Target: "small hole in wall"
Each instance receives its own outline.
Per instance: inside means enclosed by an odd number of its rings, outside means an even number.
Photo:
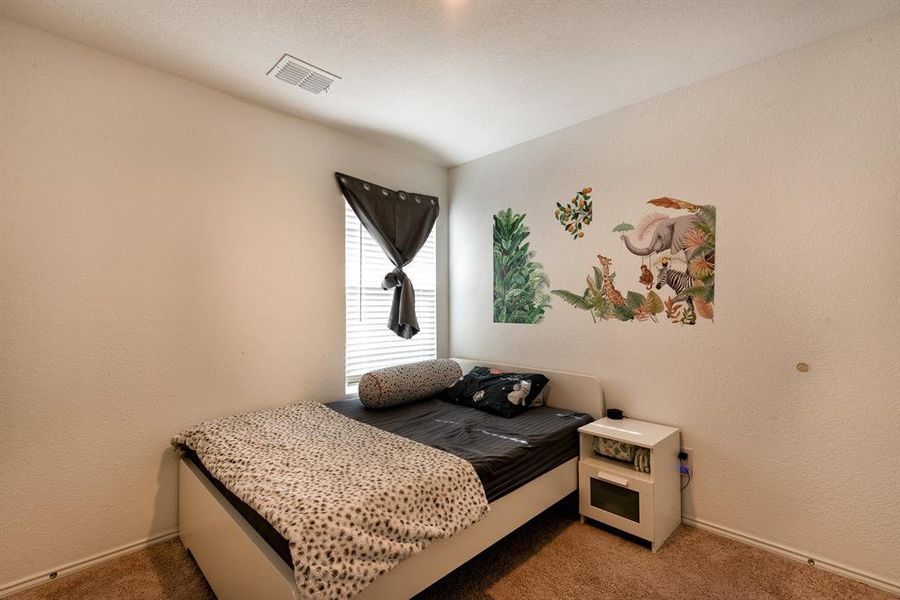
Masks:
[[[810,557],[807,561],[809,565],[815,565],[815,560],[811,558]]]
[[[56,578],[58,574],[57,572],[51,572],[48,577],[51,579],[51,580]]]

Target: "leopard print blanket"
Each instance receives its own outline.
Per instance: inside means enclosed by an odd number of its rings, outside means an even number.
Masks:
[[[437,539],[448,537],[480,520],[489,510],[484,490],[471,464],[458,457],[356,421],[317,403],[302,403],[209,421],[187,430],[173,439],[174,446],[191,448],[209,472],[245,503],[252,507],[289,541],[296,584],[302,596],[317,600],[347,598],[359,592],[381,575]]]

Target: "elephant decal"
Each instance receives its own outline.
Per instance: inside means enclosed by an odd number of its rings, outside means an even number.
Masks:
[[[625,233],[620,238],[631,253],[640,256],[648,256],[652,254],[669,253],[674,256],[681,252],[685,252],[685,262],[688,260],[686,243],[690,233],[695,227],[698,217],[694,214],[669,218],[658,218],[652,225],[653,229],[647,244],[643,246],[636,245]],[[649,218],[655,215],[648,215]]]

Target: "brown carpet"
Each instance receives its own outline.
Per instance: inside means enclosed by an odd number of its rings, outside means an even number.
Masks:
[[[658,554],[593,525],[583,525],[573,518],[570,506],[560,506],[548,511],[417,596],[415,600],[550,600],[554,599],[677,600],[759,600],[782,599],[849,600],[890,599],[894,596],[840,576],[693,528],[681,527]],[[120,599],[160,600],[165,599],[201,600],[214,598],[193,560],[176,539],[11,596],[13,600]]]
[[[60,578],[11,596],[9,600],[66,600],[70,599],[125,600],[194,600],[215,599],[195,562],[177,539],[153,545],[148,548]]]

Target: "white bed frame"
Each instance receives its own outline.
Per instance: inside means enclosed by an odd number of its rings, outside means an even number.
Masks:
[[[294,583],[292,570],[232,506],[194,464],[182,459],[179,465],[179,534],[183,544],[192,554],[219,600],[299,600],[301,596]],[[577,457],[565,463],[490,504],[490,513],[484,519],[450,538],[437,541],[381,577],[356,597],[360,600],[394,600],[412,597],[577,489]],[[545,373],[551,381],[545,393],[545,401],[550,406],[584,412],[600,417],[603,411],[603,399],[599,379],[589,376],[550,371],[538,368],[503,365],[491,362],[457,359],[465,372],[477,364],[509,371]]]

